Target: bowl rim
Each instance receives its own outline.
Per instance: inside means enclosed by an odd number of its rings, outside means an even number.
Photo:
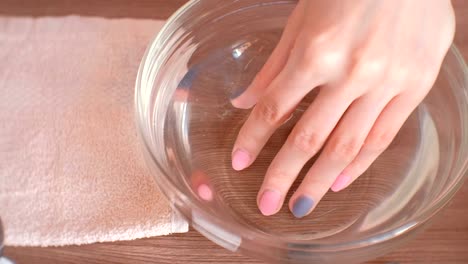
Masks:
[[[255,236],[255,243],[260,243],[264,246],[268,246],[274,248],[284,248],[283,244],[307,245],[307,248],[300,248],[299,251],[316,252],[348,250],[351,247],[356,248],[360,248],[383,243],[411,232],[424,224],[442,209],[451,200],[467,178],[468,158],[460,156],[453,164],[456,164],[458,179],[445,192],[441,198],[437,200],[429,207],[425,208],[416,220],[398,226],[389,230],[381,232],[373,233],[360,239],[332,244],[306,242],[302,240],[282,240],[278,237],[264,233],[256,232],[238,223],[234,223],[234,226],[225,226],[216,216],[193,201],[183,192],[178,187],[170,178],[154,154],[144,130],[144,120],[141,114],[143,97],[141,91],[143,84],[143,78],[147,77],[147,72],[154,73],[159,69],[153,67],[158,61],[163,59],[160,52],[165,42],[171,34],[171,29],[174,27],[178,28],[178,19],[184,15],[201,2],[199,0],[190,0],[175,12],[166,22],[158,33],[149,44],[144,54],[138,70],[135,86],[135,98],[134,96],[136,126],[141,145],[151,158],[151,162],[156,166],[159,171],[159,175],[154,177],[158,185],[165,188],[160,188],[167,198],[176,197],[184,203],[182,205],[175,203],[174,208],[188,220],[192,220],[192,215],[186,212],[182,207],[189,207],[194,211],[202,213],[225,230],[231,231],[235,230],[243,236]],[[451,53],[455,58],[462,72],[463,76],[464,99],[468,103],[468,68],[462,55],[453,43],[447,54]],[[275,241],[270,238],[273,236],[282,242]],[[149,60],[150,55],[154,55],[154,59]],[[463,128],[464,130],[468,130],[468,121],[467,126]],[[468,104],[465,110],[468,113]],[[468,135],[463,136],[468,140]],[[193,227],[198,230],[197,226]],[[204,230],[203,234],[208,230]],[[211,234],[215,236],[218,234]]]

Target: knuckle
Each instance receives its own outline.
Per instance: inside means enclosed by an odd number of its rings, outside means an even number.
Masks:
[[[389,71],[388,76],[388,82],[392,84],[393,86],[398,87],[404,86],[405,82],[406,84],[410,78],[412,72],[416,71],[415,70],[411,65],[407,64],[402,64],[397,67],[394,67]]]
[[[261,120],[265,122],[269,125],[276,125],[274,126],[281,124],[283,120],[285,115],[280,109],[280,107],[277,101],[270,99],[266,98],[262,100],[256,105],[254,112],[255,117],[256,115],[256,119]]]
[[[246,130],[241,130],[241,131],[238,135],[236,140],[236,144],[244,149],[250,150],[251,148],[251,146],[256,146],[256,140],[246,132],[244,131]]]
[[[395,133],[393,131],[387,130],[382,129],[382,130],[379,129],[374,131],[369,134],[368,139],[367,139],[365,144],[365,148],[374,153],[380,153],[384,151],[391,143],[395,137]]]
[[[329,142],[328,153],[329,158],[336,160],[347,162],[351,162],[361,149],[362,143],[358,138],[349,138],[337,137],[339,138],[333,139]]]
[[[276,182],[281,183],[285,181],[283,180],[289,179],[288,175],[285,171],[281,169],[276,167],[273,167],[268,170],[268,176],[264,179],[270,183]]]
[[[331,47],[320,47],[319,52],[313,53],[313,59],[316,67],[320,69],[324,69],[326,71],[336,71],[341,72],[346,65],[346,54],[343,49],[339,48]]]
[[[345,64],[346,57],[346,53],[344,49],[340,47],[328,47],[324,44],[320,43],[315,40],[310,40],[307,45],[302,48],[297,49],[297,56],[299,56],[298,61],[299,61],[298,66],[304,70],[313,68],[314,69],[336,70],[338,68],[342,68]]]
[[[336,48],[330,47],[332,48],[328,48],[323,52],[322,52],[318,58],[320,65],[322,65],[326,68],[334,68],[343,66],[345,63],[345,52],[340,48]]]
[[[307,131],[305,130],[300,130],[299,132],[295,133],[292,137],[292,141],[291,143],[294,148],[308,155],[308,156],[312,156],[314,155],[319,151],[323,144],[323,140],[321,136],[316,133]]]
[[[379,78],[383,76],[387,70],[388,66],[388,62],[386,58],[382,57],[374,57],[370,59],[365,59],[361,60],[359,64],[354,67],[353,73],[354,77],[360,79],[369,79],[369,75],[375,78]]]
[[[273,166],[268,169],[268,170],[264,179],[264,181],[262,185],[262,189],[265,187],[270,187],[281,192],[282,193],[287,193],[289,186],[293,183],[295,178],[296,178],[296,175],[287,172],[286,170],[282,169],[278,166]]]

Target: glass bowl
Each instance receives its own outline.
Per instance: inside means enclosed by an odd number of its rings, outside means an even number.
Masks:
[[[138,73],[135,96],[138,128],[149,167],[162,191],[196,230],[223,247],[268,261],[282,263],[351,263],[364,261],[386,253],[407,240],[421,230],[429,221],[453,196],[462,183],[467,166],[468,148],[468,126],[467,70],[460,53],[453,46],[446,57],[436,84],[424,101],[413,113],[386,152],[349,188],[339,193],[328,193],[309,217],[295,219],[285,205],[277,215],[266,217],[260,214],[256,204],[256,195],[269,164],[295,123],[313,99],[313,94],[304,99],[291,118],[273,136],[254,164],[243,172],[235,172],[231,166],[231,150],[239,129],[249,114],[248,110],[234,109],[229,99],[245,89],[268,57],[278,40],[286,21],[296,2],[284,0],[247,0],[239,1],[195,0],[188,3],[172,16],[149,47],[143,59]],[[304,175],[303,170],[292,190]]]

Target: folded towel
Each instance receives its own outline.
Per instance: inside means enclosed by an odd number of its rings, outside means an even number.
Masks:
[[[0,214],[5,226],[6,245],[35,246],[66,245],[132,239],[187,231],[187,224],[173,212],[169,204],[158,190],[152,175],[147,172],[139,147],[134,122],[133,96],[135,80],[139,63],[148,44],[162,25],[164,21],[67,16],[34,18],[24,17],[0,17],[0,210]]]

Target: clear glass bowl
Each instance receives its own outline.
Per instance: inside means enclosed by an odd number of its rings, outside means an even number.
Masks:
[[[250,112],[231,107],[229,98],[245,89],[268,57],[278,40],[286,20],[297,1],[277,0],[258,0],[228,1],[204,0],[190,2],[173,15],[149,47],[142,61],[136,84],[136,100],[137,122],[149,166],[161,189],[178,210],[199,232],[225,248],[272,262],[289,263],[352,263],[367,260],[390,251],[422,229],[429,221],[453,196],[462,183],[467,166],[468,148],[468,103],[467,92],[468,86],[466,65],[454,46],[447,55],[435,87],[408,120],[390,147],[357,182],[343,192],[328,193],[310,216],[300,219],[294,218],[285,205],[276,216],[263,217],[257,208],[256,195],[267,167],[292,127],[313,98],[312,94],[299,106],[292,118],[277,131],[252,167],[242,172],[236,172],[231,167],[231,149],[239,129]]]

